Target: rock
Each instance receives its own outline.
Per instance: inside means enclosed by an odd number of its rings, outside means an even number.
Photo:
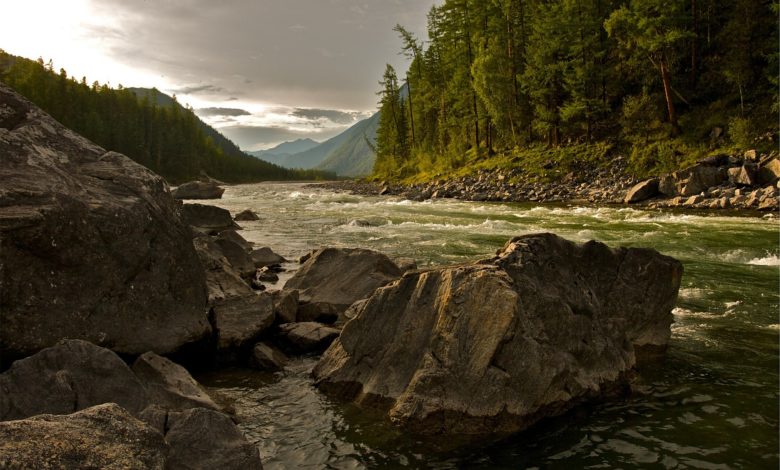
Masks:
[[[271,296],[267,294],[252,294],[245,297],[219,301],[213,306],[214,324],[217,340],[217,350],[224,352],[235,351],[254,343],[263,332],[274,324],[274,310]]]
[[[308,302],[304,303],[299,303],[296,317],[298,322],[316,322],[330,324],[334,323],[338,318],[341,311],[338,307],[330,303],[316,302]]]
[[[710,156],[697,160],[697,163],[702,165],[716,167],[727,165],[729,161],[729,156],[726,154],[717,154],[719,155]]]
[[[29,357],[14,362],[8,370],[0,375],[0,421],[21,419],[40,414],[69,414],[92,406],[114,401],[133,414],[137,414],[151,403],[143,385],[131,370],[114,352],[81,340],[63,340],[59,344],[45,349]]]
[[[259,470],[262,466],[257,447],[247,441],[233,422],[223,414],[203,408],[195,408],[179,413],[168,413],[168,431],[165,436],[170,448],[165,468],[174,469],[212,469],[235,470]]]
[[[276,283],[279,279],[277,274],[269,270],[267,266],[257,270],[254,278],[257,282],[261,282]]]
[[[63,416],[47,415],[38,416],[23,420],[0,423],[0,469],[84,468],[125,470],[130,469],[164,469],[169,448],[160,433],[132,416],[118,405],[112,403],[95,406],[73,414]]]
[[[248,278],[253,276],[256,271],[255,263],[249,253],[240,244],[233,240],[226,237],[217,237],[215,242],[219,247],[222,254],[227,260],[235,271],[243,278]]]
[[[213,182],[192,181],[179,186],[172,191],[172,196],[176,199],[220,199],[225,190]]]
[[[649,179],[639,183],[634,186],[629,190],[624,199],[624,203],[629,204],[644,201],[658,195],[659,180],[655,178],[652,179]]]
[[[417,263],[414,259],[410,258],[398,258],[393,260],[394,262],[402,272],[412,271],[418,269]]]
[[[283,324],[279,328],[281,337],[292,350],[299,353],[316,352],[324,351],[339,336],[340,330],[314,322],[302,322],[298,323]]]
[[[299,295],[297,290],[281,290],[273,293],[274,309],[276,317],[278,323],[292,323],[297,321],[297,314],[299,299]]]
[[[755,149],[751,149],[744,152],[743,157],[746,160],[752,161],[756,161],[758,157],[757,151]]]
[[[237,244],[248,253],[252,252],[253,247],[252,243],[243,238],[240,234],[234,230],[227,230],[218,232],[217,239],[224,239],[229,240]]]
[[[259,268],[276,264],[279,264],[287,262],[285,258],[275,253],[268,247],[263,247],[252,251],[251,256],[256,268]]]
[[[325,248],[315,252],[286,283],[285,288],[299,290],[301,302],[323,306],[324,313],[334,312],[337,314],[344,311],[352,303],[369,295],[377,288],[399,278],[403,273],[385,254],[363,249]]]
[[[722,183],[727,177],[724,169],[699,164],[674,173],[673,176],[676,182],[677,188],[677,194],[684,196],[689,196],[703,192],[712,186],[716,186]]]
[[[778,199],[775,197],[768,197],[759,203],[758,209],[763,211],[766,210],[771,210],[776,211],[778,208]]]
[[[780,162],[777,158],[773,158],[761,166],[758,172],[758,182],[763,185],[772,184],[776,183],[780,177]]]
[[[250,366],[260,370],[271,371],[273,372],[283,370],[288,360],[288,359],[282,352],[267,344],[263,343],[259,343],[254,346],[250,360]]]
[[[190,204],[182,204],[181,211],[182,220],[189,225],[206,233],[214,235],[221,231],[226,230],[241,229],[233,220],[230,215],[229,211],[215,206],[192,203]]]
[[[192,241],[206,275],[206,283],[208,291],[208,302],[213,305],[216,301],[220,300],[245,297],[253,294],[252,290],[224,256],[219,245],[209,237],[199,237]]]
[[[204,277],[191,246],[189,229],[183,224],[164,180],[121,154],[106,151],[64,127],[0,82],[0,174],[2,201],[0,208],[0,302],[2,321],[0,332],[0,367],[57,343],[61,338],[78,338],[105,345],[124,354],[140,354],[149,350],[167,354],[210,334],[204,307],[206,298]]]
[[[240,212],[235,215],[234,220],[239,221],[256,221],[260,220],[257,214],[253,211],[249,209],[245,209],[245,210]]]
[[[674,197],[678,195],[678,192],[674,177],[671,175],[665,175],[660,178],[659,183],[658,189],[660,193],[668,197]]]
[[[746,162],[743,166],[739,167],[731,168],[728,171],[728,179],[730,183],[743,186],[751,186],[757,183],[755,165]]]
[[[686,201],[682,204],[685,206],[689,206],[688,207],[696,205],[702,202],[703,202],[704,198],[700,195],[694,195],[685,200]]]
[[[220,411],[221,409],[198,382],[194,380],[187,370],[171,361],[152,352],[148,352],[138,357],[131,368],[134,373],[144,385],[151,401],[158,406],[168,410],[183,410],[196,407],[202,407]]]
[[[622,385],[641,355],[665,348],[671,335],[672,314],[682,273],[682,264],[653,250],[629,248],[611,249],[596,241],[578,245],[550,234],[520,236],[510,241],[497,257],[475,264],[409,273],[396,282],[375,291],[347,324],[313,371],[317,386],[329,395],[386,411],[391,421],[421,433],[483,434],[517,432],[545,417],[559,415],[585,400],[601,396]]]

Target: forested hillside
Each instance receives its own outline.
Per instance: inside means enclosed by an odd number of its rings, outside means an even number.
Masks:
[[[776,146],[778,101],[778,1],[738,0],[723,2],[712,0],[593,0],[447,0],[431,9],[428,18],[428,42],[423,42],[398,25],[403,51],[411,60],[410,68],[400,77],[389,65],[380,83],[381,115],[374,172],[378,178],[429,178],[492,159],[504,159],[503,164],[522,165],[525,160],[544,161],[574,152],[605,159],[619,152],[629,157],[631,171],[640,174],[674,169],[697,157],[726,149]],[[400,82],[409,84],[408,98],[401,95]]]
[[[154,89],[138,97],[137,90],[114,88],[94,82],[90,85],[84,77],[80,82],[69,78],[65,69],[55,73],[51,61],[46,65],[42,60],[34,61],[9,55],[0,49],[0,79],[42,108],[63,124],[109,150],[121,152],[172,182],[177,183],[198,178],[203,172],[215,178],[229,182],[246,182],[268,180],[312,179],[326,175],[322,172],[288,170],[257,159],[243,153],[235,145],[199,120],[191,110],[181,106],[174,99],[167,105],[168,97],[159,100]]]

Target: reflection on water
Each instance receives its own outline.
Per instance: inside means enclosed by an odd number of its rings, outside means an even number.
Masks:
[[[262,217],[258,222],[242,222],[245,238],[261,246],[269,246],[290,259],[321,246],[348,246],[372,248],[399,257],[414,257],[420,265],[460,262],[487,257],[512,236],[547,230],[577,241],[596,239],[614,246],[648,246],[684,261],[685,273],[676,310],[670,351],[663,361],[641,371],[636,394],[625,401],[595,405],[542,424],[506,440],[442,450],[447,442],[421,442],[398,431],[379,418],[349,405],[335,403],[315,391],[308,374],[316,359],[297,359],[283,373],[267,374],[237,369],[210,374],[200,379],[235,399],[243,431],[259,446],[266,468],[634,468],[778,468],[778,259],[778,221],[718,215],[642,211],[629,208],[603,208],[473,203],[448,200],[416,202],[339,194],[296,184],[264,184],[229,187],[217,205],[236,212],[250,207]]]

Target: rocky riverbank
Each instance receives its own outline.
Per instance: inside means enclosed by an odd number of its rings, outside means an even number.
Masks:
[[[384,181],[380,182],[354,180],[323,183],[329,189],[364,195],[393,195],[415,200],[450,198],[472,201],[563,203],[615,205],[629,205],[650,208],[727,209],[748,211],[777,212],[780,183],[780,161],[776,152],[769,154],[758,154],[753,150],[740,155],[722,155],[702,160],[692,167],[659,177],[641,180],[628,174],[626,160],[619,156],[607,166],[582,168],[555,181],[536,181],[526,178],[521,169],[480,170],[474,175],[419,184],[407,185]]]
[[[392,260],[384,254],[364,249],[321,248],[291,264],[268,247],[255,247],[241,236],[237,220],[257,220],[257,214],[175,201],[164,180],[122,155],[106,151],[65,128],[0,83],[0,150],[5,158],[0,213],[0,468],[58,468],[85,465],[103,468],[263,468],[258,451],[241,433],[229,402],[193,379],[186,367],[217,368],[234,365],[283,372],[289,356],[325,354],[315,373],[322,389],[348,400],[394,402],[389,418],[419,432],[485,434],[515,431],[625,385],[641,352],[665,348],[681,272],[680,264],[651,250],[611,249],[594,242],[579,246],[550,234],[514,238],[495,258],[474,264],[421,271],[409,260]],[[463,412],[469,401],[481,389],[480,406]],[[289,269],[295,271],[283,287],[278,278]],[[414,333],[413,350],[404,346]]]

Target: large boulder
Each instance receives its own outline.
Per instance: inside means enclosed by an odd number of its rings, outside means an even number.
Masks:
[[[215,206],[193,203],[181,205],[181,217],[183,221],[198,231],[209,234],[215,235],[224,230],[231,230],[240,228],[240,226],[233,221],[229,211]]]
[[[220,237],[216,238],[215,242],[219,247],[222,253],[236,272],[243,278],[252,277],[255,273],[257,269],[253,260],[248,251],[237,241],[229,237]]]
[[[120,470],[131,469],[164,469],[170,449],[160,433],[132,416],[116,404],[103,404],[69,415],[43,415],[23,420],[0,422],[0,469],[86,468]]]
[[[220,413],[202,408],[195,408],[179,413],[169,413],[167,421],[168,429],[164,437],[170,446],[166,468],[175,469],[213,469],[236,470],[262,470],[258,448],[244,437],[234,423],[226,416]]]
[[[578,245],[547,233],[514,238],[494,258],[476,264],[407,273],[402,279],[374,292],[344,327],[340,337],[329,348],[313,371],[317,385],[328,394],[384,410],[392,421],[417,432],[469,434],[506,433],[521,430],[547,416],[560,415],[578,403],[602,395],[621,384],[637,362],[637,355],[667,347],[673,310],[682,272],[682,264],[653,250],[628,248],[611,249],[596,241]]]
[[[630,188],[624,199],[624,203],[629,204],[645,201],[657,195],[659,187],[659,180],[656,178],[643,181]]]
[[[206,292],[204,275],[190,241],[191,231],[181,222],[177,207],[163,179],[123,155],[103,149],[67,129],[0,82],[0,278],[0,357],[4,362],[30,355],[65,338],[79,338],[103,345],[121,353],[138,354],[151,350],[165,354],[206,336],[210,329],[206,314]]]
[[[728,169],[728,179],[731,184],[742,186],[754,186],[757,182],[757,172],[755,164],[747,162],[740,167],[736,167]]]
[[[780,160],[777,158],[770,158],[767,162],[763,163],[759,169],[758,174],[758,182],[764,185],[771,184],[775,184],[780,178]]]
[[[727,179],[727,170],[722,167],[715,167],[702,164],[698,164],[672,174],[675,181],[676,187],[675,195],[686,196],[690,196],[698,194],[705,191],[710,187],[719,185]]]
[[[45,349],[34,355],[14,362],[8,371],[0,375],[0,421],[21,419],[40,414],[69,414],[92,406],[109,402],[117,403],[133,414],[137,414],[150,404],[147,393],[142,383],[133,372],[114,352],[81,340],[65,340],[55,346]]]
[[[197,200],[206,199],[220,199],[225,190],[213,181],[193,181],[191,182],[185,183],[172,190],[172,196],[176,199],[190,199]]]
[[[363,249],[325,248],[315,252],[302,265],[292,278],[287,281],[285,289],[298,289],[301,304],[311,304],[304,308],[307,318],[316,318],[319,314],[314,310],[320,310],[323,315],[336,317],[354,302],[367,297],[377,288],[397,279],[403,274],[396,264],[385,255],[374,251]]]

